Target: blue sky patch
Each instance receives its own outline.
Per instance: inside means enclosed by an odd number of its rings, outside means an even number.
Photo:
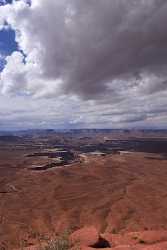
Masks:
[[[3,58],[0,58],[0,72],[4,69],[6,62],[7,61]]]
[[[7,5],[5,4],[10,4],[14,1],[12,0],[0,0],[0,6]],[[31,7],[31,0],[26,0],[27,4],[29,4]],[[16,0],[18,1],[20,0]]]
[[[15,31],[10,28],[6,28],[8,29],[4,29],[0,30],[0,55],[3,57],[0,57],[0,71],[2,71],[5,65],[6,61],[5,62],[5,57],[12,54],[13,51],[17,51],[18,50],[18,46],[15,40]]]
[[[0,0],[0,6],[7,4],[11,4],[12,2],[12,0]]]
[[[15,31],[10,28],[6,29],[4,29],[0,30],[0,54],[5,56],[9,55],[14,51],[18,50],[18,46],[15,40]]]

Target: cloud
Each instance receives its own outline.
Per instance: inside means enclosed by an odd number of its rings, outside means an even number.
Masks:
[[[17,96],[24,95],[34,98],[51,98],[53,103],[56,98],[62,97],[69,106],[68,98],[77,98],[76,105],[82,105],[77,110],[76,114],[68,120],[69,124],[94,124],[98,123],[111,125],[116,124],[124,125],[129,124],[147,124],[154,116],[155,109],[166,111],[167,102],[164,98],[167,94],[167,34],[165,24],[167,20],[167,4],[165,0],[105,0],[101,1],[93,0],[84,1],[78,0],[59,0],[55,1],[33,0],[31,6],[27,1],[21,0],[0,7],[0,27],[3,28],[6,23],[16,32],[16,39],[19,50],[6,58],[7,63],[1,75],[0,88],[2,94]],[[85,110],[86,104],[93,101],[92,109],[97,115]],[[102,114],[103,107],[112,115],[106,115]],[[86,121],[85,118],[85,111],[87,116]]]

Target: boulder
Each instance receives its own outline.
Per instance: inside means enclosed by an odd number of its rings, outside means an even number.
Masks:
[[[70,241],[72,246],[77,245],[75,244],[79,244],[81,246],[87,246],[89,247],[94,245],[98,243],[99,239],[99,234],[97,230],[94,226],[89,226],[91,227],[84,227],[74,232],[70,235]]]

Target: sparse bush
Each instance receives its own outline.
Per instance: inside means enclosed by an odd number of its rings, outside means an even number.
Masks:
[[[68,250],[70,249],[69,234],[70,233],[65,232],[67,233],[65,233],[60,237],[56,237],[58,238],[49,241],[46,246],[42,249],[40,250]]]
[[[113,228],[112,230],[112,234],[117,234],[117,232],[116,228]]]
[[[134,240],[138,240],[138,236],[132,236],[133,241]]]

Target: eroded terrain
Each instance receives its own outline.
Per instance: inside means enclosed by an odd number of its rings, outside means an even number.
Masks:
[[[166,232],[167,228],[167,161],[166,157],[167,149],[167,141],[165,132],[155,135],[136,133],[130,134],[124,133],[100,132],[84,133],[56,133],[52,131],[45,134],[25,135],[18,135],[14,137],[1,137],[0,146],[0,249],[17,249],[22,246],[27,247],[36,244],[68,229],[74,231],[85,226],[93,226],[104,235],[108,233],[118,237],[136,232]]]

